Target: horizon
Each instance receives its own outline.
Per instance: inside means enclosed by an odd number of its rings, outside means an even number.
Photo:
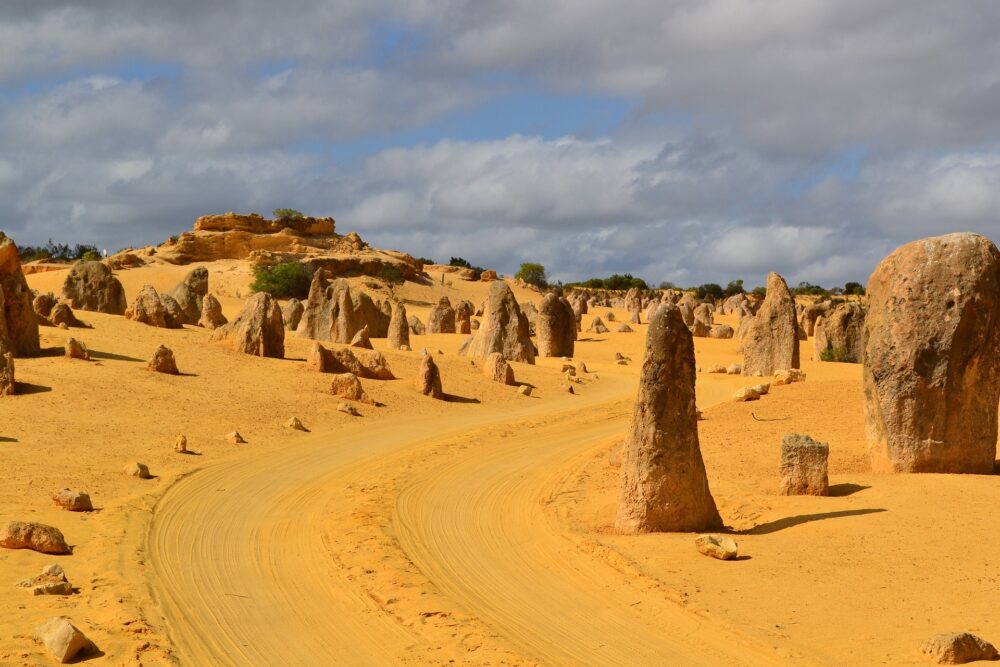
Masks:
[[[158,244],[204,214],[289,208],[336,219],[341,232],[356,231],[372,245],[439,259],[456,255],[511,276],[522,262],[541,262],[553,280],[571,282],[629,272],[649,282],[692,285],[740,279],[758,285],[772,269],[794,284],[864,284],[880,259],[906,241],[962,230],[1000,238],[1000,120],[993,112],[1000,97],[999,6],[983,1],[948,8],[947,22],[937,2],[779,2],[761,5],[734,0],[615,5],[428,4],[296,2],[281,8],[249,0],[225,6],[165,3],[150,7],[109,0],[105,2],[4,3],[0,18],[0,228],[21,245],[84,243],[107,249]]]

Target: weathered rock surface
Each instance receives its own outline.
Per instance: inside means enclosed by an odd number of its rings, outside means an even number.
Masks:
[[[15,364],[13,355],[4,339],[0,338],[0,397],[13,395],[16,393]]]
[[[515,377],[513,369],[510,365],[499,352],[494,352],[487,356],[482,365],[482,369],[483,375],[492,381],[507,385],[515,385]]]
[[[738,545],[732,538],[722,535],[702,535],[695,539],[695,545],[699,552],[707,556],[721,560],[732,560],[738,557]]]
[[[426,329],[424,325],[415,315],[412,315],[407,318],[407,322],[410,328],[411,332],[415,335],[423,335],[426,333]]]
[[[366,349],[374,349],[370,340],[368,328],[369,327],[365,326],[355,334],[350,343],[351,347]]]
[[[665,305],[657,310],[649,324],[639,390],[626,442],[622,466],[616,529],[621,532],[674,531],[683,532],[722,528],[722,521],[710,491],[698,439],[695,393],[695,360],[693,339],[677,307]]]
[[[348,372],[334,374],[331,379],[331,385],[330,389],[331,393],[339,397],[368,404],[372,404],[373,402],[364,390],[360,381],[354,373]]]
[[[410,331],[405,305],[401,302],[396,304],[389,322],[388,333],[388,345],[390,349],[400,349],[404,346],[409,347],[410,343],[409,333]]]
[[[85,343],[74,338],[69,338],[64,346],[64,353],[66,357],[73,359],[89,360],[90,358],[89,352],[85,344]]]
[[[187,321],[187,317],[180,305],[173,297],[167,294],[161,294],[160,299],[165,315],[165,323],[166,327],[171,329],[182,328]]]
[[[748,327],[742,340],[741,350],[744,356],[743,375],[751,375],[758,373],[769,375],[780,369],[799,368],[798,326],[794,300],[783,278],[773,271],[768,275],[766,296],[760,308]]]
[[[175,358],[172,350],[161,344],[155,351],[147,366],[147,370],[167,374],[178,375],[179,371],[177,367]]]
[[[708,333],[708,337],[719,339],[729,339],[733,338],[735,332],[731,326],[723,324],[717,324],[712,326]]]
[[[61,663],[67,663],[82,655],[94,651],[94,645],[86,636],[67,619],[63,617],[52,617],[36,629],[36,635],[52,656]]]
[[[126,310],[124,314],[126,319],[156,327],[167,328],[167,315],[159,295],[152,285],[144,285],[138,293],[132,303]]]
[[[814,339],[814,358],[818,361],[828,361],[858,363],[862,361],[864,346],[863,338],[865,313],[863,307],[859,303],[849,302],[837,305],[822,316],[817,317],[812,324]]]
[[[444,397],[439,369],[430,354],[424,354],[421,360],[420,366],[414,383],[417,390],[422,394],[437,399],[443,399]]]
[[[304,305],[298,298],[291,298],[282,309],[282,316],[286,330],[291,331],[295,331],[298,327],[305,309]]]
[[[588,333],[592,333],[601,334],[608,333],[608,329],[602,320],[599,316],[595,316],[587,330]]]
[[[26,589],[34,595],[72,595],[74,591],[61,566],[53,564],[48,566],[38,575],[17,583],[15,587]]]
[[[866,427],[872,469],[877,472],[993,473],[996,456],[998,405],[1000,390],[1000,253],[991,241],[977,234],[963,233],[925,239],[902,246],[883,260],[868,280],[868,311],[865,321],[864,378]]]
[[[61,531],[51,526],[39,523],[12,521],[0,526],[0,547],[10,549],[26,549],[49,554],[67,554],[71,551]]]
[[[16,357],[36,355],[40,351],[38,320],[33,306],[34,296],[27,284],[21,265],[18,249],[13,241],[0,232],[0,339],[6,340],[8,350]]]
[[[467,300],[461,300],[455,307],[455,321],[456,333],[466,335],[471,334],[471,319],[474,314],[475,308],[473,304]]]
[[[442,296],[439,301],[430,311],[428,315],[427,329],[427,333],[433,334],[442,333],[456,333],[456,322],[455,311],[452,307],[450,301],[447,296]]]
[[[790,434],[783,437],[781,448],[781,460],[780,467],[781,481],[779,494],[784,495],[804,495],[825,496],[829,494],[828,473],[829,444],[816,441],[806,435]]]
[[[93,261],[74,264],[69,271],[62,288],[62,297],[68,301],[72,308],[118,315],[124,314],[127,306],[124,289],[118,279],[114,277],[110,269],[101,262]]]
[[[223,313],[221,305],[214,295],[208,294],[202,299],[202,310],[198,321],[198,325],[211,330],[215,330],[229,322]]]
[[[93,511],[93,507],[91,499],[88,493],[80,491],[74,491],[68,488],[64,488],[52,494],[52,499],[57,506],[67,511],[80,512]]]
[[[390,317],[363,290],[352,291],[346,280],[338,280],[329,281],[323,271],[318,271],[313,277],[308,298],[296,333],[302,337],[345,344],[349,344],[359,330],[368,325],[370,337],[379,338],[386,336]]]
[[[183,315],[183,323],[195,325],[200,321],[204,297],[208,294],[209,280],[209,274],[206,267],[196,267],[189,272],[182,281],[175,286],[170,295],[178,304]]]
[[[123,469],[124,474],[128,476],[135,477],[139,479],[150,479],[151,477],[148,466],[145,464],[137,462],[132,462],[125,465]]]
[[[1000,654],[992,644],[973,634],[966,632],[942,634],[932,637],[920,647],[921,652],[927,658],[939,664],[964,664],[977,661],[994,661],[1000,658]]]
[[[53,326],[59,326],[64,325],[67,327],[85,327],[86,325],[76,317],[70,306],[64,303],[56,303],[50,311],[49,322]]]
[[[263,357],[284,358],[284,338],[285,332],[280,307],[276,299],[265,293],[258,293],[249,298],[235,320],[218,328],[212,333],[211,340],[225,342],[235,351]]]
[[[538,311],[535,326],[536,335],[538,343],[538,355],[542,357],[573,357],[576,335],[576,316],[569,302],[553,293],[549,293],[542,298]]]
[[[474,335],[463,344],[459,352],[461,356],[483,359],[493,352],[499,352],[509,361],[516,361],[531,364],[535,364],[535,350],[529,334],[527,319],[521,312],[513,293],[504,281],[491,282],[487,309],[482,326]]]
[[[806,380],[806,376],[805,372],[798,369],[784,369],[776,372],[774,376],[773,383],[774,386],[778,386],[787,385],[798,382],[802,382]]]

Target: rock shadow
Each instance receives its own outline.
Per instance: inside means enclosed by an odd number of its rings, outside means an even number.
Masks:
[[[3,436],[0,436],[0,443],[8,443],[6,442],[15,443],[20,441],[16,438],[7,437]]]
[[[143,362],[144,360],[137,358],[108,352],[104,352],[90,349],[89,353],[92,359],[97,359],[121,361],[134,362]]]
[[[464,397],[456,395],[444,393],[443,401],[457,403],[478,404],[481,402],[478,398],[470,397]]]
[[[846,497],[867,489],[872,488],[868,485],[863,485],[851,483],[832,484],[829,488],[829,496],[834,497]]]
[[[18,381],[15,381],[15,394],[22,395],[28,395],[42,393],[47,393],[52,391],[52,387],[48,386]]]
[[[739,531],[733,531],[733,534],[742,535],[765,535],[806,523],[828,519],[867,515],[888,511],[883,508],[873,508],[869,509],[848,510],[793,516],[758,525],[750,529]]]

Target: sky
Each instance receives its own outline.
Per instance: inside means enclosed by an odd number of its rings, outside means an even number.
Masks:
[[[779,271],[791,284],[863,282],[887,252],[913,239],[961,230],[1000,238],[1000,7],[994,0],[617,0],[345,0],[176,0],[142,4],[130,0],[4,0],[0,5],[0,228],[20,243],[91,243],[110,250],[159,242],[190,227],[199,215],[231,211],[268,213],[278,207],[335,217],[339,232],[355,231],[372,244],[446,262],[452,255],[509,274],[526,261],[542,262],[552,279],[568,281],[620,272],[685,285],[744,279],[748,285],[763,284],[768,271]]]

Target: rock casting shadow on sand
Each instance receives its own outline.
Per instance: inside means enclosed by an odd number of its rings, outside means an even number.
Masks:
[[[772,533],[806,523],[828,519],[864,515],[885,512],[885,508],[874,508],[870,509],[849,510],[803,515],[788,517],[759,525],[747,530],[737,531],[731,531],[738,535],[760,535]]]
[[[89,350],[89,353],[92,359],[97,359],[121,361],[136,362],[144,362],[144,360],[138,358],[107,352],[103,352],[95,350]]]
[[[851,483],[832,484],[829,488],[829,496],[834,497],[846,497],[867,489],[871,488],[870,486]]]
[[[48,386],[18,381],[15,383],[16,387],[16,394],[21,395],[28,395],[42,393],[47,393],[52,391],[52,387]]]
[[[464,403],[470,403],[479,404],[480,402],[479,398],[474,398],[464,397],[456,395],[450,394],[445,393],[443,399],[445,402]]]
[[[0,436],[0,443],[11,442],[9,443],[14,443],[19,442],[19,440],[15,438]]]

